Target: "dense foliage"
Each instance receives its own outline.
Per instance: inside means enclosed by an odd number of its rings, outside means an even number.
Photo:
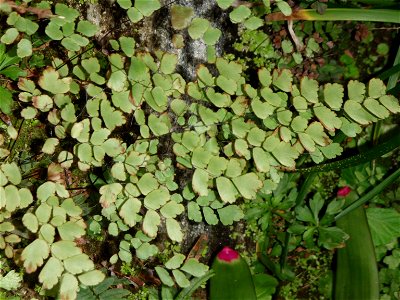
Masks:
[[[6,80],[0,91],[4,133],[0,133],[0,247],[6,257],[16,262],[9,262],[12,270],[0,278],[2,289],[11,290],[18,288],[21,279],[14,270],[23,265],[25,275],[35,272],[42,295],[58,296],[62,299],[96,299],[124,297],[130,293],[125,289],[108,289],[124,282],[111,275],[115,266],[121,269],[149,264],[162,288],[162,299],[189,295],[212,275],[206,262],[182,252],[180,245],[188,234],[186,223],[200,223],[229,226],[244,219],[258,228],[255,232],[269,232],[274,217],[279,216],[289,224],[288,231],[310,249],[318,247],[330,250],[343,246],[349,235],[334,224],[334,218],[345,206],[345,199],[325,197],[321,188],[304,205],[294,185],[299,175],[293,175],[301,161],[316,165],[343,154],[343,144],[337,132],[350,139],[364,133],[366,127],[400,112],[399,100],[389,93],[382,79],[373,78],[365,82],[351,80],[344,84],[337,82],[323,84],[308,76],[295,77],[290,69],[276,63],[276,54],[262,57],[254,48],[255,63],[232,55],[216,57],[215,46],[221,37],[223,29],[196,15],[192,8],[174,4],[170,7],[172,27],[176,32],[172,41],[177,50],[185,45],[184,31],[189,39],[200,41],[206,45],[208,61],[196,67],[196,80],[191,81],[176,71],[180,55],[159,50],[150,52],[138,51],[134,36],[122,36],[109,40],[108,56],[94,49],[91,41],[98,31],[97,25],[80,18],[79,11],[63,3],[4,1],[0,6],[4,20],[0,40],[0,73]],[[232,8],[233,0],[218,0],[216,9],[229,11],[229,20],[245,29],[242,41],[234,46],[239,50],[247,46],[246,35],[256,34],[265,23],[263,17],[271,8],[243,5]],[[118,5],[125,10],[130,21],[135,24],[162,8],[159,0],[134,1],[118,0]],[[85,246],[85,240],[104,242],[104,236],[117,239],[117,246],[108,257],[100,257],[111,273],[99,267],[99,262]],[[386,237],[371,230],[380,247],[392,242],[400,233],[394,227],[398,213],[388,208],[384,213],[386,220],[394,218]],[[276,279],[257,270],[256,286],[269,296],[275,291]],[[39,149],[20,137],[25,131],[40,135]],[[382,222],[382,208],[369,208],[368,217]],[[293,12],[285,1],[276,1],[277,8],[287,17]],[[390,276],[398,248],[386,259],[390,267],[382,276]],[[317,51],[314,40],[308,39],[306,57]],[[295,51],[287,39],[281,46],[288,55]],[[302,62],[303,56],[298,52],[291,57],[291,64]],[[384,177],[385,168],[378,167],[374,174],[378,180]],[[34,170],[46,168],[45,175],[35,177]],[[349,182],[350,174],[346,184],[356,189],[357,182]],[[278,272],[281,280],[290,278]],[[166,238],[171,246],[165,250]]]

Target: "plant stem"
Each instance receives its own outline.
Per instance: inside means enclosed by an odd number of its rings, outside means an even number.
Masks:
[[[320,14],[313,9],[304,9],[292,12],[292,15],[288,16],[283,15],[281,12],[273,13],[266,16],[266,21],[273,21],[296,20],[319,21],[360,21],[379,22],[400,23],[399,11],[394,9],[375,9],[341,8],[332,8],[325,10],[324,14]]]
[[[372,137],[372,145],[374,146],[378,144],[379,138],[381,134],[382,122],[382,120],[378,120],[373,126]],[[400,71],[400,69],[390,75],[388,81],[386,89],[386,91],[388,91],[395,87],[399,77]],[[399,61],[400,63],[400,47],[398,47],[398,48],[395,59],[394,60],[392,69],[400,66]],[[372,162],[372,167],[374,173],[375,171],[376,162],[374,159]]]
[[[374,197],[382,192],[386,187],[392,183],[398,178],[400,177],[400,168],[399,168],[395,171],[389,176],[377,185],[370,191],[360,198],[348,206],[341,212],[336,216],[334,220],[336,221],[338,220],[359,207],[370,200]]]
[[[11,156],[12,154],[12,152],[20,135],[20,133],[22,129],[22,127],[24,123],[25,119],[23,119],[20,124],[17,135],[17,137],[13,142],[11,145],[9,152],[10,151],[11,160],[14,156],[15,155]]]
[[[358,165],[365,163],[382,156],[392,151],[400,146],[400,133],[396,133],[391,139],[376,146],[362,153],[337,161],[314,166],[306,168],[300,168],[293,170],[299,172],[304,173],[321,172],[330,171],[338,169],[343,169]]]
[[[211,270],[201,277],[193,279],[191,282],[189,287],[182,289],[180,293],[176,296],[175,300],[181,300],[190,299],[192,294],[203,284],[208,280],[216,274]]]
[[[390,75],[387,85],[387,91],[388,91],[394,88],[396,85],[400,75],[400,70],[398,70],[398,71]],[[400,45],[393,63],[393,67],[400,67]]]

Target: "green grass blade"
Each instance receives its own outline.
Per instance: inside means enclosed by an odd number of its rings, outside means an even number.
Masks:
[[[400,84],[397,84],[395,87],[389,90],[388,91],[389,94],[396,95],[400,94]]]
[[[300,189],[296,199],[296,206],[297,206],[301,205],[304,201],[305,198],[308,193],[311,186],[312,186],[315,179],[317,175],[317,172],[313,172],[309,174],[308,174]]]
[[[362,4],[367,5],[371,7],[378,8],[398,8],[399,2],[398,4],[398,0],[351,0],[349,4],[355,5],[358,4]]]
[[[383,72],[378,76],[381,80],[385,80],[389,78],[393,75],[395,75],[399,73],[400,71],[400,64],[396,64],[398,65],[395,65],[389,69]],[[392,85],[389,89],[393,87]],[[398,75],[397,76],[398,78]]]
[[[400,146],[400,134],[398,133],[393,137],[389,140],[378,145],[362,153],[337,161],[314,166],[305,168],[299,168],[293,171],[295,171],[303,173],[322,172],[330,171],[340,169],[344,169],[371,161],[384,155],[392,151]]]
[[[390,90],[395,87],[399,78],[400,74],[400,47],[399,47],[393,64],[393,68],[395,67],[399,67],[399,70],[395,73],[391,74],[388,80],[387,86],[387,90]],[[400,11],[399,14],[400,16]]]
[[[377,185],[370,191],[360,198],[348,206],[341,212],[335,217],[335,221],[336,221],[340,219],[351,212],[370,200],[374,197],[382,192],[386,187],[392,183],[397,179],[400,177],[400,168],[395,171],[389,176]]]
[[[191,299],[191,295],[203,284],[207,282],[207,280],[208,280],[216,274],[211,270],[201,277],[191,280],[191,283],[189,287],[182,289],[180,293],[175,297],[175,300],[186,300]]]
[[[281,280],[293,280],[295,276],[290,270],[281,268],[280,265],[273,261],[264,253],[258,253],[258,259],[261,264],[265,266],[268,270],[272,272],[273,275]]]
[[[400,18],[399,11],[394,9],[369,9],[347,8],[333,8],[325,10],[324,14],[320,14],[312,9],[306,9],[295,11],[292,15],[288,16],[284,16],[281,12],[275,13],[270,14],[266,16],[266,21],[300,20],[317,21],[364,21],[377,22],[400,23]]]
[[[370,300],[374,300],[379,299],[379,287],[378,272],[374,247],[369,228],[365,211],[363,207],[359,207],[352,211],[348,215],[337,222],[337,226],[349,234],[350,238],[346,243],[345,247],[337,250],[337,260],[335,276],[334,295],[334,299],[339,300],[351,300],[355,299]]]

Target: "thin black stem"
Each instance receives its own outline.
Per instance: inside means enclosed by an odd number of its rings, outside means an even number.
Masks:
[[[9,150],[10,152],[9,156],[11,155],[15,145],[20,135],[20,133],[22,129],[23,124],[25,120],[26,119],[22,119],[22,120],[19,127],[16,139],[13,141]],[[10,157],[13,158],[13,157],[14,156]]]

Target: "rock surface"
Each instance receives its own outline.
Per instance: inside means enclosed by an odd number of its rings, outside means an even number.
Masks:
[[[99,30],[95,37],[99,48],[106,53],[109,48],[108,40],[117,39],[122,35],[135,37],[137,51],[147,51],[153,53],[157,50],[178,54],[178,60],[177,71],[188,81],[196,80],[196,69],[198,65],[207,62],[206,44],[200,39],[194,41],[189,35],[187,29],[179,30],[174,30],[171,25],[171,19],[170,14],[172,5],[179,5],[193,8],[193,18],[197,17],[209,20],[211,25],[221,30],[223,34],[215,46],[216,56],[221,56],[225,50],[230,48],[238,29],[229,22],[229,14],[219,8],[214,0],[178,0],[174,1],[166,0],[161,0],[162,7],[151,16],[135,24],[130,21],[125,12],[114,0],[99,0],[95,3],[80,4],[75,0],[66,0],[72,6],[80,10],[83,17],[97,25]],[[195,223],[182,216],[181,225],[185,233],[185,237],[181,247],[183,253],[188,253],[200,238],[205,240],[209,248],[206,260],[210,259],[210,255],[222,246],[230,244],[229,231],[221,225],[217,226],[211,226],[204,223]],[[173,34],[182,34],[184,41],[184,47],[180,49],[176,48],[172,42]],[[160,249],[164,248],[163,243],[168,240],[165,228],[160,228],[157,239]],[[192,172],[188,170],[177,175],[182,186],[188,183],[186,178],[190,178]]]
[[[205,18],[210,21],[212,26],[220,29],[223,33],[219,41],[215,46],[217,57],[223,53],[224,49],[229,48],[234,37],[232,32],[225,30],[228,28],[235,30],[230,23],[227,27],[229,17],[227,13],[219,8],[214,0],[178,0],[173,2],[166,0],[161,1],[162,7],[150,17],[144,19],[136,24],[133,24],[128,18],[125,11],[116,2],[107,0],[99,0],[97,4],[88,3],[78,7],[85,18],[99,26],[100,29],[97,35],[97,40],[102,47],[107,47],[108,40],[112,38],[117,38],[122,35],[135,37],[138,50],[148,51],[153,52],[157,50],[174,53],[178,55],[178,62],[177,71],[187,80],[194,80],[196,77],[195,72],[198,65],[207,61],[206,52],[206,45],[201,39],[195,40],[191,39],[187,32],[187,29],[179,30],[174,30],[171,25],[170,13],[172,5],[180,5],[193,8],[194,13],[193,17]],[[172,36],[177,33],[183,35],[185,46],[180,49],[176,48],[172,42]]]

